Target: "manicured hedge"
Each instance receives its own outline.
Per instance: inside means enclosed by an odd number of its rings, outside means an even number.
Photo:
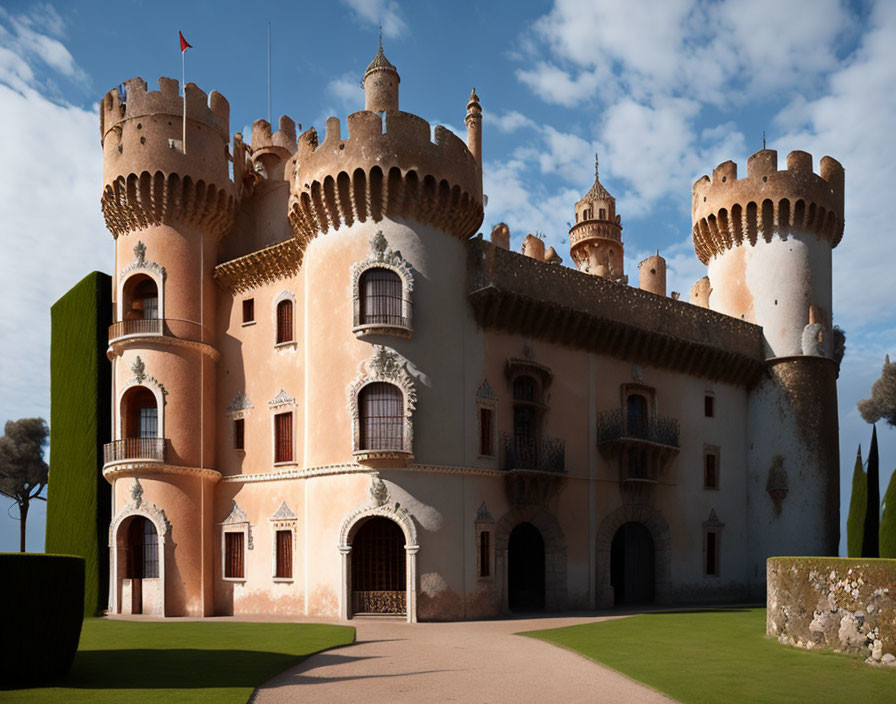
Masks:
[[[86,560],[86,574],[84,615],[92,616],[106,608],[108,597],[108,529],[110,521],[110,486],[102,476],[102,445],[110,440],[110,412],[111,366],[105,354],[108,344],[108,327],[111,323],[111,277],[94,271],[82,280],[52,306],[51,360],[50,472],[49,476],[45,550],[49,553],[80,555]]]
[[[0,553],[0,679],[3,687],[43,683],[63,678],[68,673],[77,650],[83,618],[85,560],[79,556],[20,553]]]

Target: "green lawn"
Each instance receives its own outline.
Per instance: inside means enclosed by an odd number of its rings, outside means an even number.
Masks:
[[[849,656],[787,647],[765,636],[765,609],[728,609],[642,614],[628,618],[564,628],[529,632],[522,635],[545,640],[580,653],[687,704],[726,702],[823,703],[896,702],[896,669],[873,667]]]
[[[353,627],[312,624],[211,622],[144,622],[85,619],[78,651],[71,672],[62,686],[0,691],[0,701],[90,703],[138,701],[142,703],[169,702],[245,703],[257,685],[307,656],[322,650],[353,643]]]

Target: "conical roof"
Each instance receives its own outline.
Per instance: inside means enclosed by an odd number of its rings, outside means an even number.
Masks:
[[[396,68],[384,55],[381,36],[380,38],[378,52],[365,71],[365,76],[372,71],[376,69],[389,69],[397,72]]]
[[[595,179],[593,184],[587,193],[582,198],[579,202],[600,200],[605,201],[615,201],[614,197],[609,193],[599,181],[598,160],[597,154],[595,156]]]

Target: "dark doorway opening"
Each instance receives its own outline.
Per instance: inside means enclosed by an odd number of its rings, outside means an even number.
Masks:
[[[543,538],[537,528],[530,523],[526,522],[516,526],[510,534],[508,549],[508,605],[511,610],[522,611],[543,610],[545,605],[545,551]]]
[[[654,599],[655,563],[653,539],[648,529],[642,523],[630,522],[621,526],[614,536],[611,547],[611,584],[614,589],[614,604],[619,605],[628,605],[652,603]]]
[[[158,537],[154,525],[143,516],[135,516],[127,527],[127,546],[125,570],[125,576],[131,580],[131,593],[132,599],[131,614],[143,614],[143,580],[147,578],[157,578],[159,574],[158,549]]]
[[[398,524],[386,518],[374,517],[366,521],[359,529],[352,542],[351,564],[352,596],[352,613],[406,614],[406,593],[405,536]]]

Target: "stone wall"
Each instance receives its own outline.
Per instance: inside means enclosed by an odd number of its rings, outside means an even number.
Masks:
[[[866,663],[896,666],[896,560],[888,559],[791,557],[774,557],[767,560],[767,635],[787,645],[809,649],[823,649],[856,655],[865,659]]]

